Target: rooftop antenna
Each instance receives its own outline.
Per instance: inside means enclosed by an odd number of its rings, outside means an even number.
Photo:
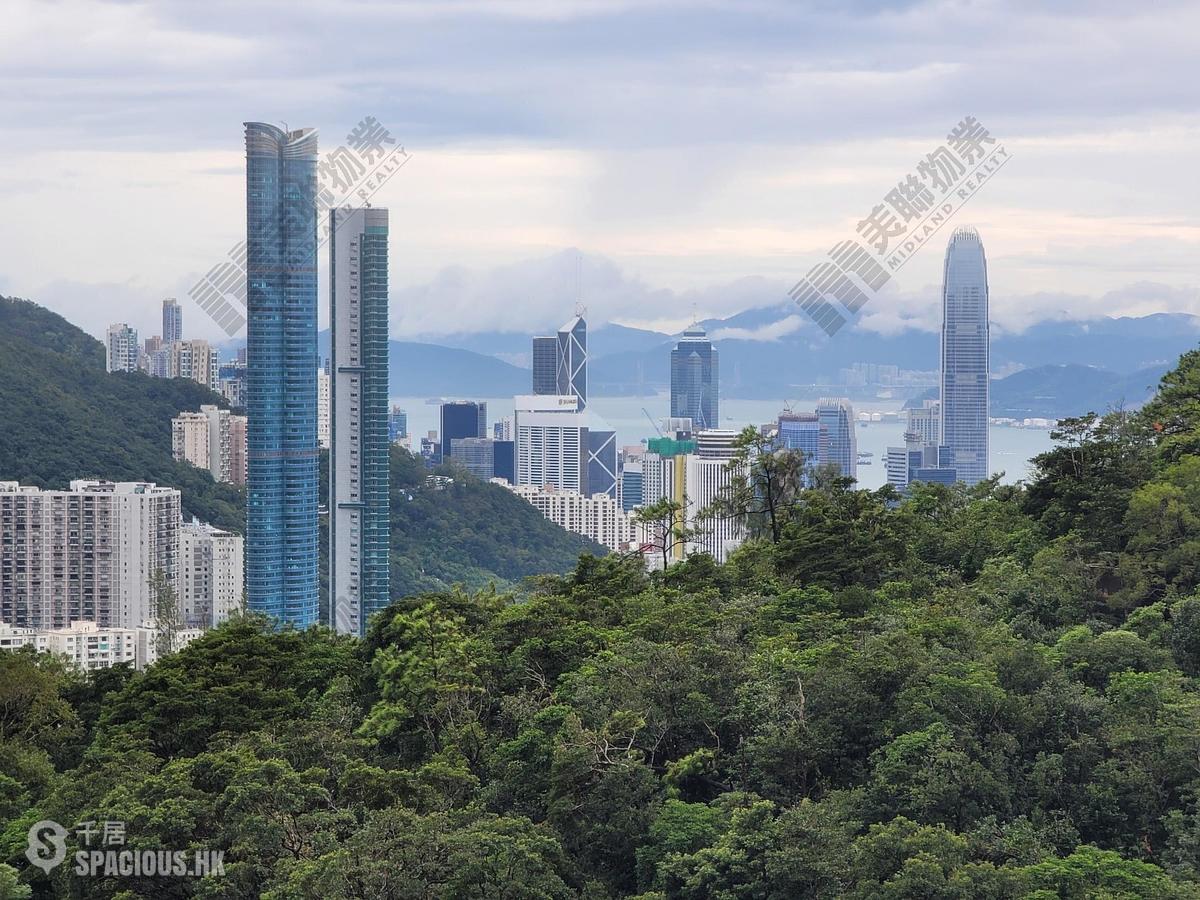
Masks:
[[[579,317],[586,317],[586,308],[583,303],[582,294],[582,256],[581,252],[577,250],[576,267],[576,295],[575,314]]]

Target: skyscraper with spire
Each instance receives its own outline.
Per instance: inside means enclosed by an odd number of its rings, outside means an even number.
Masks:
[[[989,303],[986,259],[981,239],[973,228],[963,227],[955,230],[948,244],[944,265],[943,300],[943,320],[941,336],[941,444],[947,448],[949,457],[948,467],[956,469],[958,480],[973,485],[989,476],[988,446],[990,357],[989,352]]]
[[[318,621],[318,475],[316,374],[317,370],[317,241],[316,202],[317,133],[312,129],[285,131],[267,123],[245,122],[247,181],[247,383],[248,451],[246,573],[249,609],[304,628]]]
[[[676,346],[671,352],[671,377],[670,386],[671,418],[690,417],[696,430],[719,428],[719,368],[718,353],[700,324],[694,322],[684,332]]]

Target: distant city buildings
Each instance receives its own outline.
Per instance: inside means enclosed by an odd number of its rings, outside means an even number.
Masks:
[[[513,486],[513,491],[530,503],[547,518],[565,529],[589,538],[613,550],[624,550],[634,538],[634,531],[630,516],[613,496],[606,494],[583,495],[576,491],[528,485]]]
[[[137,330],[124,323],[114,323],[107,328],[105,344],[107,372],[132,372],[138,370],[139,348]]]
[[[835,466],[841,476],[857,480],[857,464],[858,456],[855,426],[856,422],[853,408],[846,398],[821,398],[818,402],[815,412],[827,435],[826,448],[826,457],[820,460],[821,464]]]
[[[559,344],[557,336],[535,336],[532,340],[532,395],[553,395],[558,393],[558,364]]]
[[[161,338],[163,343],[170,344],[184,339],[183,328],[183,316],[182,309],[175,298],[168,298],[162,301],[162,333]]]
[[[709,554],[718,562],[725,562],[729,554],[746,539],[746,525],[732,516],[708,516],[703,513],[727,491],[735,474],[730,465],[736,453],[737,431],[711,429],[697,432],[695,436],[695,451],[687,456],[684,470],[685,524],[694,534],[687,552],[703,552]]]
[[[718,353],[701,325],[693,324],[685,331],[671,354],[670,389],[670,416],[690,418],[698,430],[718,428],[720,423],[719,412],[719,370]]]
[[[172,419],[172,442],[174,458],[210,472],[215,480],[244,486],[246,478],[246,417],[232,414],[228,410],[212,405],[201,405],[199,412],[183,412]]]
[[[320,449],[329,450],[331,446],[331,400],[332,382],[331,375],[323,368],[318,368],[316,372],[317,401],[316,405],[317,443]]]
[[[180,491],[151,483],[75,480],[68,490],[45,490],[12,482],[0,482],[0,620],[14,626],[46,630],[66,627],[76,620],[94,621],[103,626],[135,627],[154,617],[153,580],[177,589],[179,578]]]
[[[329,495],[329,573],[333,627],[341,633],[364,635],[371,615],[390,603],[389,421],[388,308],[388,262],[389,210],[371,207],[353,210],[333,209],[330,223],[332,420]]]
[[[317,358],[317,316],[316,201],[317,133],[312,129],[285,131],[267,123],[246,122],[247,274],[247,412],[249,420],[246,573],[249,609],[304,628],[318,620],[318,475],[316,362]]]
[[[159,659],[159,630],[151,624],[130,628],[102,626],[93,621],[77,620],[62,628],[40,629],[14,626],[0,621],[0,650],[16,650],[26,647],[58,657],[80,671],[93,671],[123,664],[131,664],[139,671]],[[178,650],[202,635],[201,629],[183,628],[171,634],[173,649]]]
[[[180,573],[178,594],[183,621],[190,627],[206,629],[217,625],[242,608],[244,579],[244,537],[193,519],[180,527]]]
[[[495,477],[495,450],[497,442],[491,438],[466,437],[453,440],[452,460],[482,480],[489,480]]]
[[[440,458],[448,460],[453,457],[453,445],[456,440],[466,438],[475,438],[482,439],[487,437],[487,402],[463,401],[450,401],[442,404],[440,408]]]
[[[943,289],[943,318],[941,344],[941,444],[949,449],[951,466],[957,471],[958,480],[973,485],[989,476],[988,446],[990,361],[989,356],[989,309],[986,259],[982,243],[974,228],[957,228],[951,237],[945,255]]]
[[[407,411],[397,406],[393,405],[388,417],[388,435],[390,443],[399,443],[408,438],[408,420]]]

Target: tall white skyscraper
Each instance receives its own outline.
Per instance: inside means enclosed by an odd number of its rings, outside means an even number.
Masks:
[[[108,327],[105,340],[106,358],[106,371],[111,372],[128,372],[137,371],[139,358],[139,344],[137,331],[125,323],[114,323]]]
[[[943,321],[941,339],[941,443],[949,449],[948,467],[956,469],[958,481],[975,484],[988,476],[989,379],[990,375],[987,266],[984,249],[977,233],[972,227],[957,228],[949,241],[945,257],[943,292]]]
[[[389,217],[387,208],[337,209],[330,213],[330,305],[331,351],[329,383],[329,547],[330,623],[338,632],[364,635],[370,615],[386,607],[390,601],[389,574],[390,527],[389,508],[388,234]]]

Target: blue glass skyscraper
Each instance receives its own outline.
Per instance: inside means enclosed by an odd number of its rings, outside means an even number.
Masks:
[[[988,476],[989,379],[990,375],[987,266],[983,245],[973,228],[958,228],[952,235],[945,256],[943,294],[943,321],[941,341],[941,443],[949,449],[949,466],[957,471],[958,480],[974,485]]]
[[[316,395],[317,347],[316,171],[318,138],[313,128],[286,132],[268,123],[245,122],[247,181],[247,379],[248,455],[246,566],[249,609],[303,628],[318,621],[318,468]]]
[[[703,327],[695,323],[685,331],[671,354],[670,393],[670,416],[692,418],[695,430],[719,428],[719,353],[709,340]]]

